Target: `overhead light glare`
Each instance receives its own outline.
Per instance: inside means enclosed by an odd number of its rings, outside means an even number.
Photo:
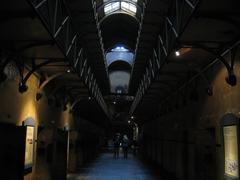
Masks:
[[[177,57],[180,56],[180,51],[175,51],[175,54]]]

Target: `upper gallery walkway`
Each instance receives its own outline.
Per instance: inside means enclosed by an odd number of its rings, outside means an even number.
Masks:
[[[80,168],[77,174],[69,174],[68,176],[68,180],[162,180],[162,178],[153,170],[140,161],[139,159],[130,154],[129,155],[128,159],[124,159],[122,154],[121,153],[119,159],[114,159],[112,154],[110,153],[103,153],[92,163],[87,166]]]

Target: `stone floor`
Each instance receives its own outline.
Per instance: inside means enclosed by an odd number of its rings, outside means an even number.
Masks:
[[[79,173],[75,174],[69,174],[68,176],[68,180],[161,180],[161,178],[157,177],[156,173],[155,173],[147,167],[140,161],[136,158],[130,154],[128,159],[123,159],[122,154],[120,154],[120,158],[118,159],[113,159],[113,155],[109,153],[104,153],[99,156],[93,163],[79,170]]]

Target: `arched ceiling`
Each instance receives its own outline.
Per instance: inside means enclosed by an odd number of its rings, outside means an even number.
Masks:
[[[108,70],[109,72],[117,70],[126,71],[130,72],[132,68],[131,64],[130,64],[125,61],[121,60],[116,60],[118,61],[115,61],[109,65]]]
[[[110,107],[114,98],[110,99],[105,98],[110,94],[109,72],[119,71],[128,72],[130,77],[130,87],[127,95],[135,97],[130,113],[135,114],[145,120],[149,119],[149,114],[153,115],[158,109],[159,103],[163,102],[164,98],[178,88],[196,73],[214,60],[216,54],[220,55],[239,39],[239,7],[236,0],[180,0],[138,0],[138,10],[135,17],[124,12],[115,12],[105,17],[103,0],[75,0],[57,1],[45,0],[41,1],[29,0],[3,0],[1,4],[1,14],[0,45],[2,54],[12,54],[16,56],[29,68],[33,68],[46,60],[52,59],[54,63],[43,66],[35,72],[47,79],[58,73],[64,73],[71,67],[73,75],[66,74],[52,81],[47,88],[51,93],[55,87],[59,87],[59,91],[70,94],[73,98],[77,95],[87,97],[96,93],[104,95],[96,98],[102,107],[106,100],[105,110]],[[134,55],[134,61],[129,72],[129,66],[119,58],[114,62],[107,65],[105,54],[118,44],[124,44]],[[77,43],[73,43],[73,36],[64,37],[68,32],[71,36],[73,31],[77,36]],[[74,46],[81,47],[83,51],[70,51]],[[174,53],[177,49],[182,53],[180,57],[176,57]],[[55,17],[53,12],[57,12],[56,16],[57,22],[53,25]],[[84,103],[79,103],[78,108],[84,107]],[[199,46],[203,46],[214,53],[205,50]],[[53,2],[59,2],[57,8]],[[84,67],[86,61],[89,68]],[[69,53],[74,59],[69,58]],[[80,61],[76,57],[81,56]],[[96,81],[92,81],[94,75]],[[86,76],[81,76],[82,72]],[[62,87],[65,83],[67,87]],[[97,84],[99,88],[95,89]],[[88,107],[91,108],[91,102]]]
[[[139,24],[136,19],[129,15],[121,13],[115,13],[117,14],[110,15],[102,21],[101,26],[102,35],[104,44],[106,49],[110,48],[115,45],[120,43],[124,44],[130,48],[131,50],[135,50],[135,46],[137,37],[138,27],[139,29]]]

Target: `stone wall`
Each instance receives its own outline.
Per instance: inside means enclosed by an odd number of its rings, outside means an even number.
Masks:
[[[42,98],[38,102],[36,99],[36,95],[38,91],[39,83],[39,79],[36,75],[32,75],[27,83],[28,89],[25,93],[19,93],[18,90],[19,77],[17,75],[15,78],[9,79],[0,84],[0,100],[1,98],[0,107],[0,123],[6,123],[21,127],[24,120],[30,118],[34,120],[35,128],[35,143],[33,171],[24,177],[25,180],[52,179],[53,173],[62,172],[67,172],[67,166],[70,173],[71,172],[75,171],[77,166],[75,160],[78,155],[76,151],[76,144],[78,141],[79,137],[76,139],[72,130],[77,130],[74,123],[74,120],[80,121],[79,117],[73,117],[73,114],[70,110],[70,104],[67,104],[67,110],[63,111],[61,107],[51,106],[48,103],[47,97],[43,94]],[[84,125],[80,127],[83,129],[94,131],[95,126],[88,123],[87,127]],[[59,158],[54,158],[61,149],[63,154],[59,154],[60,157],[63,157],[59,163]],[[65,151],[66,143],[70,148],[67,155]],[[61,137],[58,140],[58,135],[64,137],[64,142],[61,141]],[[65,138],[68,136],[66,129],[71,131],[69,134],[69,138]],[[61,166],[66,163],[69,165]],[[83,156],[79,155],[82,160]],[[64,180],[66,177],[62,177]]]
[[[208,84],[205,78],[200,77],[193,83],[197,83],[197,96],[193,99],[190,98],[190,91],[185,92],[187,96],[186,103],[180,100],[178,106],[175,106],[176,100],[171,99],[172,107],[168,112],[154,120],[149,120],[149,122],[144,124],[142,133],[144,142],[143,149],[146,152],[147,156],[173,175],[182,180],[195,180],[199,179],[223,180],[223,149],[220,134],[220,120],[226,113],[232,113],[239,117],[240,115],[240,82],[240,54],[238,51],[234,69],[238,81],[237,85],[232,87],[226,83],[225,78],[227,75],[227,70],[220,62],[216,64],[203,74],[209,81],[213,88],[213,95],[209,96],[206,92]],[[225,58],[230,59],[227,55]],[[179,100],[181,98],[179,94]]]

